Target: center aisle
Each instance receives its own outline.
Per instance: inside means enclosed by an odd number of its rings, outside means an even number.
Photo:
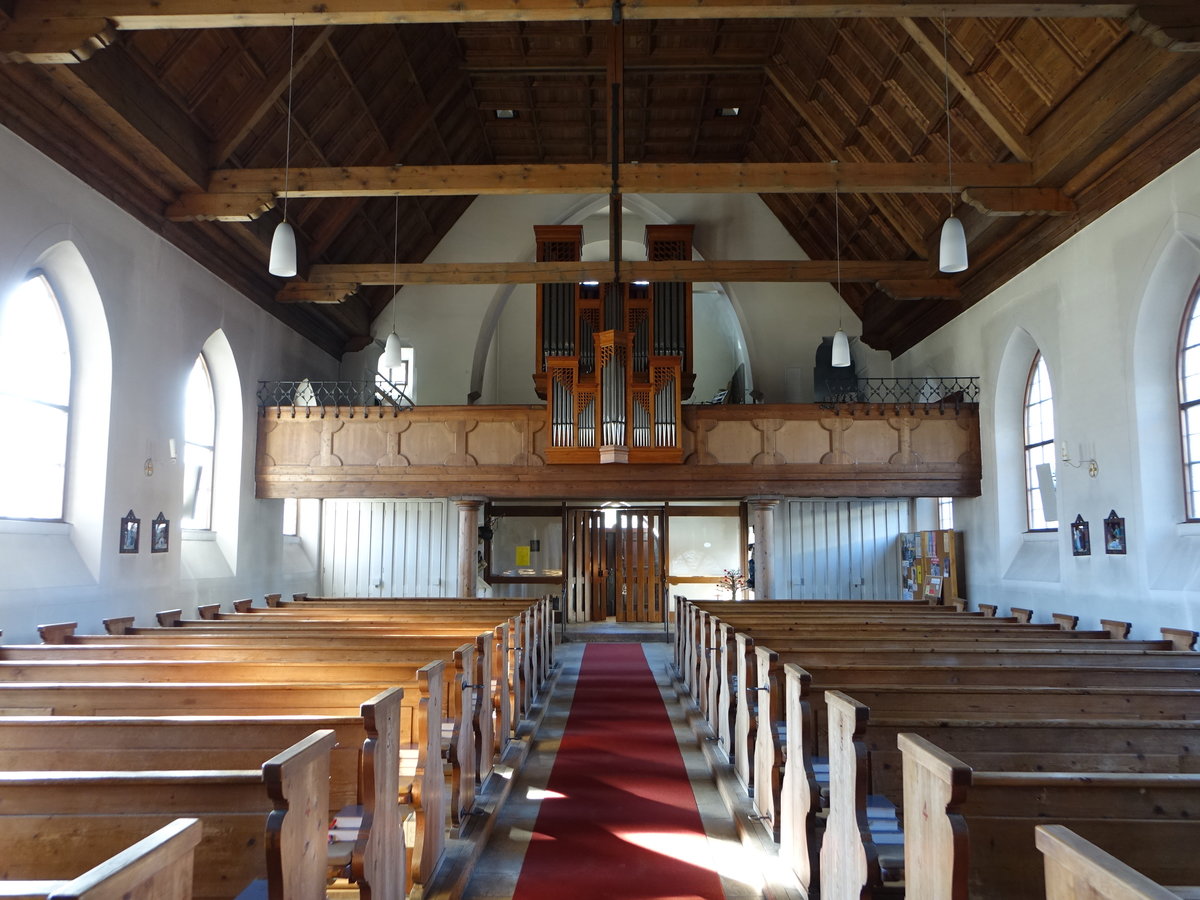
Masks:
[[[761,875],[743,853],[664,672],[670,649],[667,644],[567,643],[555,650],[564,667],[530,757],[464,896],[468,900],[560,900],[748,900],[760,897]]]
[[[705,838],[705,832],[670,720],[640,644],[587,644],[568,722],[536,821],[536,835],[527,852],[513,900],[667,897],[724,898],[719,875],[665,854],[656,848]]]

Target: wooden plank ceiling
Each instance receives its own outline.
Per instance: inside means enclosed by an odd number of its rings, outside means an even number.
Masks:
[[[407,281],[529,280],[529,267],[464,267],[461,273],[419,267],[478,193],[520,192],[557,177],[564,193],[608,192],[611,7],[592,2],[456,3],[453,13],[419,3],[328,2],[307,12],[287,0],[0,0],[0,121],[334,356],[366,345],[372,320],[389,300],[393,241]],[[758,277],[746,261],[714,261],[711,274],[799,281],[826,275],[836,254],[848,264],[841,294],[863,320],[866,343],[902,353],[1200,145],[1200,4],[1175,0],[1152,4],[996,0],[924,5],[881,0],[844,19],[845,5],[728,0],[703,19],[696,4],[667,1],[624,6],[624,189],[757,191],[815,265],[764,263]],[[288,213],[299,237],[302,277],[288,285],[265,272],[270,235],[279,219],[288,124],[289,26],[296,15]],[[948,208],[944,38],[948,47],[956,212],[966,225],[972,256],[969,270],[952,278],[936,272],[936,240]],[[842,246],[835,247],[835,185]]]

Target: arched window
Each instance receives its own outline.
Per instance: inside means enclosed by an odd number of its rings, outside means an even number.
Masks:
[[[187,381],[184,400],[184,466],[182,528],[210,530],[212,525],[214,457],[215,453],[216,413],[213,387],[204,355],[199,354]]]
[[[48,280],[39,273],[26,280],[0,304],[0,418],[12,428],[9,438],[0,442],[0,518],[58,520],[64,517],[72,375],[70,343],[60,304]]]
[[[1057,529],[1057,512],[1044,510],[1040,486],[1043,482],[1038,473],[1038,466],[1047,465],[1052,480],[1055,463],[1055,447],[1052,392],[1048,370],[1043,356],[1038,352],[1031,367],[1026,390],[1024,409],[1024,434],[1025,476],[1027,507],[1027,523],[1029,531],[1048,531]]]
[[[1180,342],[1179,361],[1179,388],[1186,513],[1189,521],[1200,520],[1200,291],[1193,298],[1185,318]]]

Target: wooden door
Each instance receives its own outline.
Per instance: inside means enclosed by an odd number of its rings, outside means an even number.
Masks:
[[[605,572],[604,559],[605,534],[603,513],[599,510],[569,509],[567,519],[564,576],[564,591],[565,609],[568,623],[592,621],[605,620],[604,591]]]
[[[614,565],[616,604],[616,620],[620,622],[662,622],[664,618],[664,588],[666,581],[664,552],[665,540],[665,517],[661,509],[620,509],[613,527],[616,538],[616,551]]]

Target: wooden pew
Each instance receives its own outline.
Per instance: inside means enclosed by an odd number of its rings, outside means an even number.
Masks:
[[[303,661],[277,646],[265,646],[257,659],[230,661],[220,646],[192,651],[188,660],[176,655],[158,659],[120,658],[93,660],[82,666],[70,646],[55,645],[31,649],[25,655],[40,651],[41,658],[17,660],[5,659],[5,650],[0,649],[0,683],[15,681],[223,682],[326,682],[343,684],[365,682],[415,686],[418,670],[438,654],[431,649],[409,653],[410,659],[365,663],[340,661],[341,654],[329,648]],[[453,665],[445,667],[446,680],[442,695],[452,700],[441,713],[450,726],[448,738],[461,743],[456,751],[471,754],[470,777],[481,783],[490,775],[497,748],[492,696],[477,686],[491,682],[481,674],[492,669],[491,634],[480,635],[474,645],[461,645],[444,655]],[[470,740],[459,731],[470,729]]]
[[[158,900],[192,900],[194,851],[201,838],[201,823],[195,818],[178,818],[73,879],[53,880],[0,881],[0,896],[9,900],[122,900],[133,897],[154,898]]]
[[[320,598],[308,601],[307,595],[293,595],[306,600],[290,602],[280,600],[278,595],[267,595],[267,608],[254,608],[248,600],[234,603],[234,615],[223,614],[215,606],[199,607],[201,619],[222,619],[234,617],[238,614],[290,613],[298,617],[338,618],[345,617],[369,618],[380,615],[399,617],[416,627],[432,627],[436,621],[452,625],[470,622],[486,626],[500,618],[525,617],[535,640],[531,645],[532,661],[539,686],[548,676],[553,659],[553,617],[550,598],[546,596],[531,602],[527,599],[437,598]],[[173,621],[164,618],[165,614],[160,614],[160,624],[181,624],[186,621],[177,616]]]
[[[800,878],[812,864],[811,851],[816,825],[815,773],[807,763],[817,754],[824,734],[835,735],[832,721],[826,726],[823,704],[813,713],[810,693],[818,680],[793,662],[782,666],[784,679],[779,678],[779,656],[768,648],[758,647],[749,666],[745,655],[739,655],[739,681],[757,694],[758,704],[743,703],[744,712],[734,721],[736,771],[753,787],[754,803],[760,813],[776,824],[782,853],[797,869]],[[978,681],[993,683],[960,685],[952,670],[941,670],[947,681],[941,689],[935,684],[913,686],[852,684],[844,687],[853,696],[861,695],[881,711],[907,704],[923,709],[926,720],[972,719],[1019,720],[1045,705],[1048,718],[1127,717],[1136,713],[1128,707],[1130,699],[1141,697],[1159,704],[1139,711],[1147,718],[1199,714],[1193,670],[1161,668],[1146,683],[1191,685],[1190,689],[1169,688],[1164,692],[1151,687],[1131,689],[1038,689],[1038,682],[1052,683],[1057,674],[1068,684],[1076,682],[1076,671],[1052,668],[1042,672],[993,665],[977,673]],[[910,673],[925,674],[920,668],[884,670],[873,667],[875,671],[887,671],[896,682],[906,682]],[[1016,681],[1025,683],[1023,687],[1000,685],[1011,671],[1019,672]],[[833,687],[840,669],[826,671],[826,681],[818,686]],[[775,700],[781,679],[786,682],[785,699]],[[743,646],[747,638],[737,636]],[[882,771],[874,774],[882,782]]]
[[[1062,825],[1038,825],[1035,829],[1035,845],[1043,855],[1047,900],[1094,900],[1101,897],[1110,900],[1180,900],[1182,895],[1178,888],[1168,890]]]
[[[324,627],[353,625],[356,631],[414,635],[452,634],[473,635],[484,629],[493,629],[496,624],[495,614],[464,614],[449,608],[426,610],[426,615],[414,616],[405,612],[334,610],[333,614],[312,616],[281,609],[251,610],[229,614],[211,612],[209,618],[184,619],[181,610],[168,610],[156,614],[160,626],[166,628],[191,628],[197,634],[223,634],[229,631],[248,630],[250,624],[261,625],[263,634],[275,634],[280,630],[289,631],[295,626],[306,624]],[[514,645],[512,666],[518,686],[517,699],[519,717],[527,716],[532,697],[549,676],[553,663],[553,632],[548,600],[544,599],[531,604],[508,620]],[[45,626],[41,629],[44,641],[57,643],[63,635],[52,626]],[[120,620],[122,634],[141,634],[158,630],[134,627],[125,620]]]
[[[344,664],[358,663],[417,662],[434,658],[452,659],[453,651],[462,646],[463,634],[442,636],[356,635],[351,642],[338,633],[291,636],[234,632],[204,635],[167,628],[155,628],[139,634],[99,635],[78,635],[61,631],[58,636],[62,642],[42,645],[0,645],[0,660],[16,661],[53,658],[90,659],[225,659],[248,662],[265,659],[279,659],[281,651],[296,662],[327,663],[333,655]],[[514,731],[516,715],[531,701],[518,695],[521,686],[530,682],[514,669],[515,654],[511,638],[511,623],[504,622],[494,628],[491,643],[492,676],[489,680],[480,670],[472,683],[491,683],[496,754]],[[478,636],[476,640],[478,665],[486,666],[487,652]]]
[[[771,701],[772,686],[783,682],[779,666],[788,661],[808,661],[828,656],[818,651],[798,650],[791,644],[783,651],[756,647],[753,638],[721,622],[712,655],[717,661],[702,671],[704,690],[700,704],[721,746],[729,755],[743,783],[753,786],[753,749],[760,738],[773,732],[758,728],[757,702],[762,702],[769,722],[780,721],[768,712],[781,708],[782,700]],[[926,666],[927,660],[941,661],[937,650],[927,654],[905,652],[889,655],[896,659],[896,666],[870,667],[842,683],[840,665],[814,666],[821,674],[820,687],[839,688],[865,684],[869,676],[881,683],[889,680],[931,685],[1007,683],[1008,673],[1023,671],[1010,665],[1013,654],[1003,653],[987,642],[969,641],[964,645],[940,644],[959,661],[959,666]],[[1200,681],[1200,658],[1193,654],[1173,660],[1174,666],[1148,667],[1126,679],[1134,686],[1197,685]],[[1090,683],[1076,668],[1059,666],[1013,676],[1014,686],[1040,684],[1083,687]],[[875,659],[875,642],[865,638],[853,644],[855,650],[834,651],[837,658],[860,662],[865,658]],[[1130,664],[1146,660],[1123,647],[1118,657],[1098,652],[1087,658]],[[1124,684],[1119,666],[1111,666],[1107,674],[1098,677],[1099,684]],[[968,667],[961,665],[967,658],[994,664]],[[1056,655],[1042,653],[1038,660],[1057,659]],[[767,652],[770,661],[757,658]],[[733,685],[741,685],[745,689],[735,692]],[[1183,662],[1197,668],[1184,670]]]
[[[499,733],[507,740],[512,726],[512,697],[507,666],[497,662],[497,644],[501,657],[510,657],[506,624],[496,630],[475,636],[473,644],[460,644],[451,651],[455,638],[442,638],[430,644],[403,636],[367,634],[367,638],[384,637],[370,647],[386,654],[395,647],[398,657],[393,663],[371,662],[363,672],[354,671],[359,662],[341,664],[322,662],[361,654],[364,642],[359,630],[347,627],[303,626],[281,633],[251,630],[244,635],[257,651],[257,655],[238,649],[237,660],[263,659],[263,653],[279,662],[284,652],[301,667],[298,674],[283,673],[278,679],[256,676],[254,666],[212,664],[210,673],[182,676],[179,681],[234,680],[387,681],[400,684],[411,682],[411,673],[426,660],[441,657],[453,663],[446,670],[443,716],[454,752],[456,793],[489,776],[500,749]],[[105,646],[111,651],[98,671],[118,672],[115,661],[125,657],[175,658],[173,653],[138,651],[137,646],[168,649],[182,643],[192,643],[193,651],[184,655],[207,660],[226,660],[227,635],[219,633],[199,637],[189,629],[149,628],[146,635],[82,636],[61,630],[56,636],[60,643],[44,645],[44,649],[0,647],[0,659],[45,659],[47,654],[67,651],[78,641]],[[171,679],[167,669],[143,666],[141,679]],[[408,672],[394,668],[407,658]],[[279,666],[263,663],[265,674]],[[0,662],[0,682],[5,676]],[[461,774],[469,759],[468,773]]]
[[[351,860],[365,883],[387,894],[410,877],[420,880],[436,866],[444,847],[445,805],[441,791],[424,798],[411,784],[424,782],[429,771],[434,785],[442,784],[438,742],[426,736],[402,733],[402,688],[392,688],[361,704],[361,716],[283,716],[20,717],[0,716],[0,770],[120,768],[127,771],[177,768],[212,769],[252,768],[316,730],[328,729],[338,741],[331,754],[328,819],[343,807],[360,803],[372,812],[372,821],[363,830],[363,843],[356,847]],[[416,838],[408,871],[400,827],[410,809],[415,820]],[[377,749],[391,747],[391,765]],[[397,782],[403,767],[404,784]]]
[[[109,683],[87,682],[23,683],[0,683],[0,708],[10,714],[124,717],[156,717],[164,710],[185,710],[190,715],[256,718],[266,716],[358,716],[363,714],[362,704],[376,700],[376,695],[396,689],[391,685],[354,684],[190,683]],[[444,678],[442,661],[433,661],[419,671],[413,699],[395,711],[400,723],[400,742],[407,748],[404,759],[393,757],[396,769],[403,763],[414,779],[411,795],[416,821],[418,846],[414,850],[413,879],[427,879],[444,850],[445,791],[441,760],[440,708]],[[474,801],[473,781],[456,780],[451,810],[463,815]],[[364,733],[370,736],[364,716]]]
[[[849,653],[858,652],[867,639],[875,650],[907,649],[921,647],[931,651],[954,649],[947,642],[955,641],[963,647],[982,646],[1017,649],[1021,646],[1070,651],[1110,649],[1113,641],[1111,632],[1063,632],[1055,626],[990,625],[994,620],[956,616],[941,622],[919,617],[914,621],[907,619],[855,619],[847,620],[805,619],[756,630],[742,627],[743,617],[735,616],[732,622],[716,619],[700,609],[691,620],[692,633],[680,648],[684,666],[681,675],[701,709],[711,719],[714,714],[710,706],[714,680],[726,676],[714,671],[714,662],[729,643],[729,626],[753,636],[758,643],[767,643],[781,653],[843,650]],[[1122,642],[1122,651],[1173,649],[1170,642]],[[920,622],[934,627],[923,629]]]
[[[844,693],[831,691],[827,696],[829,720],[829,818],[821,850],[823,886],[835,896],[857,896],[864,890],[879,891],[884,867],[896,875],[902,871],[903,861],[895,857],[899,842],[894,823],[887,824],[881,808],[903,808],[897,730],[910,723],[924,728],[923,738],[942,740],[964,751],[954,755],[977,769],[1011,772],[1048,771],[1080,773],[1195,773],[1200,771],[1200,722],[1138,722],[1126,720],[1046,720],[1016,723],[943,720],[934,724],[898,719],[867,723],[872,711]],[[808,784],[787,782],[783,804],[815,802]],[[812,840],[811,832],[783,836],[799,850]],[[799,811],[815,812],[816,806],[801,806]],[[804,742],[798,731],[788,741]],[[878,846],[881,831],[888,844]]]
[[[904,815],[906,894],[936,900],[1045,897],[1033,826],[1060,823],[1102,847],[1117,848],[1126,863],[1161,884],[1200,884],[1200,856],[1186,848],[1194,848],[1200,835],[1200,775],[1032,773],[976,771],[921,737],[904,734],[899,740],[904,759]]]
[[[65,878],[80,868],[98,864],[131,843],[131,839],[186,814],[199,819],[204,830],[195,851],[193,894],[198,900],[234,898],[255,880],[268,879],[270,895],[299,899],[325,896],[329,754],[336,739],[330,731],[319,731],[263,763],[260,769],[237,770],[91,771],[42,771],[0,772],[0,846],[9,877]]]

